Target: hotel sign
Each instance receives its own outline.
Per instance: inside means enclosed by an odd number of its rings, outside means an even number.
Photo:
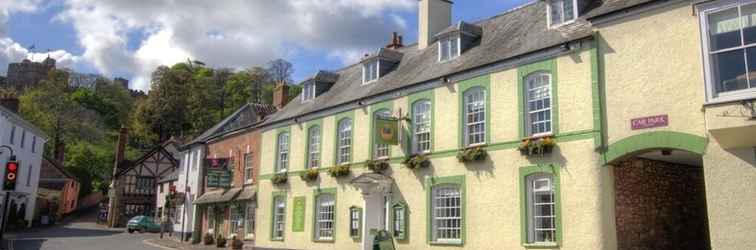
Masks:
[[[631,120],[631,126],[632,130],[648,129],[649,128],[664,127],[668,126],[669,122],[668,115],[664,114],[665,115],[660,115],[647,117],[637,118]]]
[[[292,231],[295,232],[304,232],[305,214],[305,198],[306,197],[303,196],[299,197],[294,197],[293,220]]]
[[[205,163],[207,167],[207,171],[206,175],[207,181],[207,187],[217,187],[226,188],[230,187],[232,177],[232,173],[229,167],[229,163],[230,159],[224,158],[217,158],[215,159],[206,159]]]

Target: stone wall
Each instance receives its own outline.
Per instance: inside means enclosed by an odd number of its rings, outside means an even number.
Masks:
[[[701,167],[689,166],[636,158],[625,161],[615,167],[616,217],[618,244],[618,249],[631,249],[635,250],[656,249],[709,249],[708,230],[703,172]]]
[[[45,63],[33,62],[25,60],[20,63],[12,63],[8,65],[6,82],[8,86],[19,89],[23,89],[38,84],[42,80],[47,78],[49,71],[55,69],[55,63],[51,61],[51,63]]]

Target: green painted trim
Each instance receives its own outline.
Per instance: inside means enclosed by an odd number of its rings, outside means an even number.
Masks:
[[[464,245],[466,237],[466,213],[467,199],[465,175],[457,175],[459,176],[437,177],[426,177],[424,184],[426,192],[426,222],[427,242],[432,245],[455,245],[460,246]],[[451,184],[459,186],[461,193],[461,216],[462,214],[461,223],[461,238],[459,243],[447,243],[435,242],[433,239],[433,218],[432,203],[433,187],[440,185],[445,185],[447,184]]]
[[[345,164],[350,163],[354,161],[354,137],[356,129],[354,125],[355,121],[354,120],[354,109],[349,111],[343,112],[335,115],[335,121],[334,132],[335,130],[334,139],[334,152],[333,165],[340,165],[338,162],[338,149],[339,125],[342,120],[346,118],[349,118],[351,122],[352,134],[352,140],[350,148],[350,157],[349,162],[341,164]]]
[[[292,232],[304,232],[306,226],[305,222],[306,222],[305,216],[306,218],[306,204],[307,204],[305,196],[295,196],[297,197],[293,197],[292,216],[292,224],[291,228]],[[301,200],[303,205],[302,210],[301,221],[301,225],[300,223],[298,227],[297,219],[297,215],[296,210],[298,206],[298,199],[300,202]]]
[[[306,138],[305,139],[306,143],[305,144],[305,148],[304,153],[305,151],[304,169],[308,169],[310,159],[309,158],[310,150],[309,152],[310,138],[310,129],[313,127],[318,127],[320,134],[320,151],[319,153],[320,163],[318,167],[322,164],[323,141],[324,137],[323,136],[323,132],[322,119],[316,119],[318,120],[307,121],[305,128],[305,134]]]
[[[279,142],[280,136],[280,135],[284,133],[288,133],[288,141],[287,143],[289,155],[288,158],[288,162],[287,171],[291,170],[291,157],[292,159],[291,150],[291,128],[292,127],[288,126],[286,127],[282,127],[277,129],[276,132],[276,139],[275,150],[276,154],[274,158],[275,160],[274,166],[273,173],[278,173],[279,166],[280,146],[279,148],[280,140]]]
[[[465,112],[464,97],[466,92],[470,89],[476,87],[480,87],[484,89],[486,98],[485,117],[485,141],[483,145],[491,143],[491,138],[490,140],[491,132],[490,124],[491,118],[491,95],[490,86],[491,78],[490,74],[462,81],[458,83],[459,109],[459,127],[458,144],[460,148],[466,148],[465,141]]]
[[[436,122],[435,117],[435,102],[434,89],[429,90],[412,94],[408,97],[408,101],[410,120],[408,128],[410,129],[408,135],[410,144],[406,146],[408,147],[405,152],[409,152],[405,155],[410,155],[414,154],[412,148],[415,143],[413,134],[414,130],[414,122],[411,120],[415,118],[414,108],[414,104],[419,101],[423,100],[427,100],[430,102],[431,108],[430,112],[431,116],[430,153],[435,152],[435,126]]]
[[[594,47],[590,49],[591,74],[592,90],[592,103],[593,125],[593,129],[599,131],[601,130],[601,119],[602,121],[601,112],[600,101],[599,78],[598,49],[598,43],[594,41]],[[597,149],[601,147],[602,141],[602,137],[598,136],[594,138],[594,145]]]
[[[355,206],[351,206],[349,210],[348,231],[351,239],[357,239],[355,240],[361,239],[363,223],[363,209],[360,207]],[[358,223],[357,234],[352,236],[351,231],[351,225],[352,219],[351,214],[353,210],[356,210],[358,214]]]
[[[544,165],[538,165],[522,167],[519,168],[520,207],[520,214],[521,242],[524,247],[529,248],[557,248],[561,245],[562,239],[562,224],[561,220],[562,216],[561,211],[560,171],[560,166],[556,164],[546,164]],[[555,188],[554,193],[555,197],[556,231],[556,244],[552,245],[544,245],[528,243],[527,237],[528,229],[528,222],[527,193],[526,179],[530,174],[545,173],[552,174]]]
[[[370,116],[369,121],[370,121],[369,130],[369,159],[375,159],[375,135],[375,116],[377,112],[387,111],[391,112],[393,117],[393,100],[389,100],[383,102],[377,103],[370,106],[369,112]],[[391,145],[389,145],[388,152],[389,159],[392,155]]]
[[[674,149],[683,150],[702,155],[704,154],[708,142],[707,138],[695,135],[685,133],[669,131],[654,131],[635,135],[625,138],[609,145],[606,154],[607,164],[634,153],[645,150],[658,149]]]
[[[270,222],[270,232],[269,237],[271,241],[284,241],[285,237],[286,227],[286,214],[284,214],[284,228],[283,233],[281,238],[275,238],[274,236],[275,216],[275,204],[276,198],[281,197],[283,198],[284,204],[284,211],[286,211],[287,195],[285,191],[274,191],[276,192],[272,192],[271,199],[271,208],[270,213],[271,217]]]
[[[313,215],[312,220],[313,218],[312,229],[312,242],[318,242],[331,243],[335,242],[336,237],[336,233],[338,230],[337,226],[338,211],[337,192],[337,188],[318,188],[313,190]],[[333,195],[334,201],[334,211],[333,209],[334,217],[333,226],[332,231],[333,229],[332,239],[328,240],[321,240],[316,238],[317,216],[318,199],[320,195],[324,194],[328,194]]]
[[[402,217],[403,223],[402,234],[399,236],[394,236],[395,240],[402,241],[409,239],[408,234],[409,234],[408,227],[409,222],[408,221],[409,217],[408,215],[409,211],[408,206],[405,202],[394,202],[391,206],[391,210],[389,215],[391,224],[390,232],[394,235],[395,233],[394,228],[396,216],[395,218],[394,213],[394,208],[400,207],[404,210],[403,219]]]
[[[552,120],[552,134],[557,135],[559,134],[559,122],[558,87],[558,75],[556,59],[553,58],[518,67],[518,83],[517,88],[518,92],[517,96],[518,110],[518,125],[520,140],[530,136],[526,134],[525,123],[525,115],[526,117],[525,108],[525,78],[526,78],[533,73],[540,72],[547,72],[551,74],[552,82],[551,90],[552,104],[551,116]]]

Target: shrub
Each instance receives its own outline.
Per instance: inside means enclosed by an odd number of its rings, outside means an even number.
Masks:
[[[477,146],[479,147],[472,147],[463,149],[459,151],[457,155],[457,159],[461,162],[465,163],[472,162],[477,162],[484,161],[487,157],[487,152],[483,147]]]

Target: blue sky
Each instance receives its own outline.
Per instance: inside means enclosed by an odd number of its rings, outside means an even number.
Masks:
[[[148,89],[149,74],[156,66],[184,61],[189,57],[203,61],[214,67],[242,68],[262,65],[267,61],[280,57],[292,62],[295,68],[294,81],[302,80],[320,69],[337,69],[356,61],[359,55],[370,52],[387,43],[392,31],[399,31],[404,37],[405,43],[414,43],[417,38],[417,0],[363,0],[345,1],[331,0],[315,2],[310,0],[268,1],[229,0],[209,5],[203,1],[187,1],[181,6],[174,6],[164,3],[136,4],[129,0],[80,0],[74,1],[10,0],[10,3],[0,4],[0,52],[0,65],[0,76],[5,74],[5,64],[30,56],[25,48],[35,44],[34,60],[41,60],[49,49],[51,55],[60,61],[60,65],[85,73],[98,73],[110,77],[120,76],[132,79],[132,88]],[[523,0],[458,0],[453,6],[453,20],[475,21],[487,18],[528,2]],[[323,6],[323,2],[330,2],[329,6]],[[286,13],[278,16],[272,13]]]

